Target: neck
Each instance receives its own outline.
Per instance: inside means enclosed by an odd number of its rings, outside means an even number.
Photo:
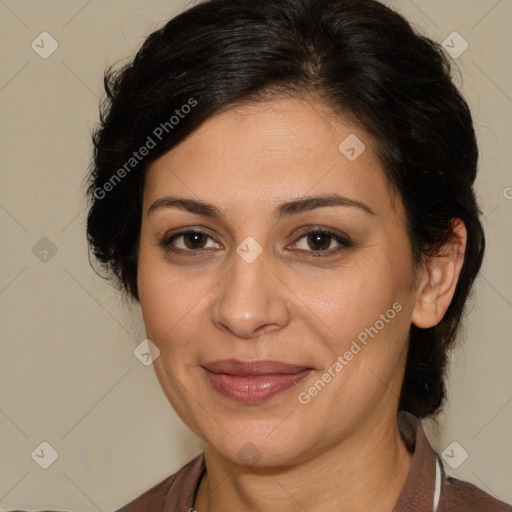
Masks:
[[[205,447],[206,474],[199,488],[194,506],[197,512],[209,512],[221,510],[231,510],[261,512],[289,512],[300,510],[311,512],[364,512],[378,510],[382,512],[392,512],[407,478],[413,455],[408,452],[399,434],[396,415],[381,422],[371,422],[373,426],[361,428],[350,437],[328,450],[293,466],[282,467],[252,468],[241,467],[227,460],[209,448]]]

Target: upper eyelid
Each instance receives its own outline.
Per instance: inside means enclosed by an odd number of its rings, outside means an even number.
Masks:
[[[186,230],[187,229],[176,232],[170,235],[164,235],[161,243],[164,245],[170,244],[170,242],[180,238],[188,234],[200,234],[206,236],[216,243],[222,245],[216,241],[214,237],[208,232],[196,229],[192,229]],[[199,251],[194,251],[190,250],[189,252],[197,252]]]
[[[295,243],[312,233],[319,233],[330,237],[334,240],[339,244],[346,247],[351,245],[350,238],[346,235],[342,234],[338,234],[330,230],[323,228],[325,229],[310,229],[301,234],[297,236],[294,242]],[[305,251],[308,252],[322,252],[327,253],[330,251],[335,250],[333,249],[323,251]]]

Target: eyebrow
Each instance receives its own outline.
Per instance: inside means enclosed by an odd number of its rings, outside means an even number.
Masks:
[[[296,215],[319,208],[336,206],[357,208],[371,215],[376,215],[374,211],[367,205],[357,200],[334,194],[324,195],[300,198],[283,203],[277,206],[272,213],[272,218],[276,221],[286,217]],[[218,220],[225,221],[225,215],[223,211],[212,204],[199,200],[197,200],[167,196],[156,200],[148,209],[148,215],[159,209],[166,208],[177,208],[184,211]]]

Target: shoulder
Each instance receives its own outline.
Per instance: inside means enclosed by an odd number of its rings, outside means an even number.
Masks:
[[[496,499],[482,490],[470,483],[450,477],[444,479],[441,504],[439,512],[448,512],[462,510],[466,512],[512,512],[512,506]]]
[[[197,478],[201,471],[204,465],[204,453],[201,453],[188,462],[175,473],[169,476],[132,501],[123,506],[114,512],[162,512],[168,508],[168,501],[175,487],[179,487],[178,491],[180,496],[185,497],[193,496],[197,482]]]

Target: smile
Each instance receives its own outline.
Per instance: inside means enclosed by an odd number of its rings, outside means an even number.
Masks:
[[[224,396],[240,403],[260,403],[290,388],[309,375],[313,370],[312,368],[273,361],[240,362],[233,360],[223,360],[205,364],[203,368],[213,388]]]

